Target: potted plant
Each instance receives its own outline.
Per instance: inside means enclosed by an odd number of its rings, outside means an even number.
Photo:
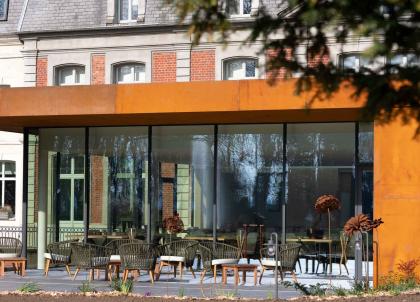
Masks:
[[[178,213],[175,211],[173,215],[173,216],[165,218],[163,221],[163,227],[170,236],[170,242],[173,234],[174,235],[175,235],[183,231],[184,229],[184,224]]]
[[[0,220],[8,220],[12,215],[12,209],[10,205],[5,205],[4,207],[0,207]]]

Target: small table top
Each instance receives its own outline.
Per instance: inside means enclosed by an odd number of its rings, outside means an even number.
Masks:
[[[232,268],[232,269],[236,268],[241,269],[248,269],[252,270],[257,268],[258,266],[259,265],[249,264],[222,264],[222,267],[228,268]]]
[[[334,240],[330,239],[325,239],[307,238],[287,238],[286,241],[291,242],[299,242],[316,243],[330,243]]]
[[[26,258],[24,257],[0,257],[0,261],[26,261]]]

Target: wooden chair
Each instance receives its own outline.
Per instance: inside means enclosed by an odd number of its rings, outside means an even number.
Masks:
[[[0,258],[6,258],[21,257],[22,247],[22,243],[19,239],[12,237],[0,237]],[[13,269],[17,274],[19,266],[16,262],[13,265]]]
[[[301,244],[297,243],[279,244],[278,256],[278,260],[277,267],[279,270],[281,280],[283,281],[285,272],[291,272],[294,277],[294,271],[299,257],[299,253],[301,248]],[[260,249],[260,262],[262,267],[262,271],[260,275],[259,283],[261,284],[261,282],[263,275],[266,270],[276,270],[276,262],[274,257],[268,254],[268,247]]]
[[[151,244],[135,243],[129,243],[119,246],[119,253],[121,257],[121,262],[124,269],[123,280],[126,281],[130,272],[133,276],[133,270],[140,275],[140,270],[145,270],[149,273],[152,284],[155,278],[154,271],[156,264],[158,253],[155,245]]]

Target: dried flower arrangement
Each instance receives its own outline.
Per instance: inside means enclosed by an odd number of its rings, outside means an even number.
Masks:
[[[172,217],[168,217],[163,220],[163,226],[165,230],[171,234],[176,234],[182,232],[184,229],[184,224],[182,220],[177,212],[174,212],[174,214]]]
[[[349,219],[344,226],[344,232],[349,236],[353,236],[356,232],[369,231],[373,230],[375,228],[379,227],[383,222],[381,218],[372,221],[364,214],[359,214]]]
[[[338,198],[332,195],[323,195],[319,197],[318,198],[315,203],[315,210],[319,213],[325,213],[340,209],[340,202]]]

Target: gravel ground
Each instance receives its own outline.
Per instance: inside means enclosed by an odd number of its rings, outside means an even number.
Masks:
[[[0,295],[0,302],[28,302],[32,301],[43,302],[121,302],[136,302],[140,301],[149,302],[165,302],[178,301],[182,300],[186,302],[208,302],[210,299],[197,299],[187,298],[165,297],[149,297],[139,296],[103,295],[92,295],[84,296],[80,294],[65,294],[61,293],[57,294],[49,293],[45,294],[41,293],[31,294],[21,294],[14,292],[2,292]],[[280,301],[307,302],[314,301],[341,301],[345,300],[347,302],[420,302],[420,292],[404,294],[396,296],[380,296],[358,297],[330,297],[324,298],[304,297],[294,298],[291,300],[277,300]],[[246,301],[273,302],[274,300],[237,299],[222,299],[211,299],[212,300],[216,300],[219,302]]]

